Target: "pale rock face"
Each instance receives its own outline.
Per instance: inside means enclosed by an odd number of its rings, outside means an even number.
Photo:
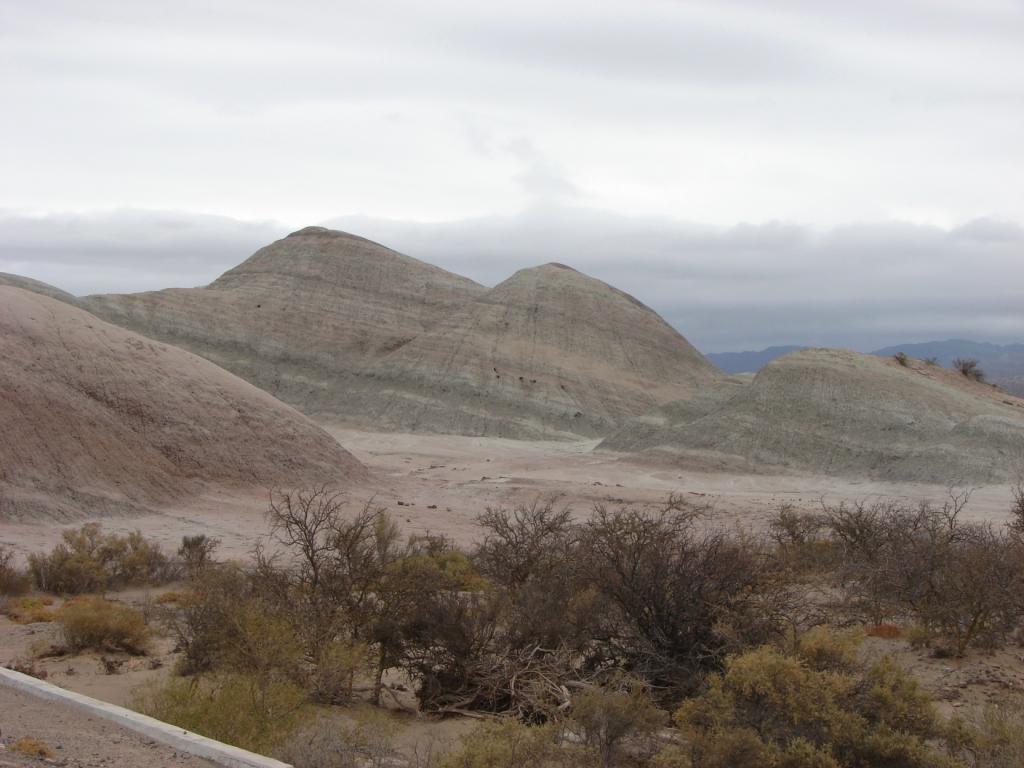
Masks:
[[[167,290],[140,294],[85,297],[83,305],[104,319],[201,354],[314,417],[360,427],[525,438],[558,438],[607,435],[623,420],[657,404],[686,397],[723,378],[716,368],[650,309],[624,293],[559,264],[521,271],[492,290],[353,235],[310,227],[270,245],[205,288]]]
[[[602,443],[602,447],[621,451],[685,453],[703,451],[769,466],[839,475],[954,485],[1013,480],[1024,468],[1024,402],[991,386],[971,381],[958,373],[912,360],[907,368],[892,360],[840,350],[817,349],[791,353],[769,364],[746,386],[702,412],[687,411],[677,419],[663,412],[635,421]]]
[[[86,515],[143,512],[212,488],[304,487],[321,483],[337,485],[363,480],[368,474],[359,462],[306,417],[248,383],[196,355],[113,326],[88,313],[42,295],[0,285],[0,463],[0,517],[26,519],[45,517],[69,519]]]
[[[617,424],[662,402],[686,398],[721,381],[725,377],[658,315],[629,295],[563,265],[550,264],[521,271],[470,303],[435,330],[422,335],[380,362],[378,369],[387,381],[405,383],[395,387],[389,406],[391,418],[406,428],[515,437],[601,436],[615,429]]]
[[[136,294],[90,296],[82,304],[100,317],[148,336],[182,346],[222,366],[308,414],[329,417],[344,413],[363,388],[376,386],[363,373],[366,361],[400,347],[485,289],[471,281],[410,258],[362,238],[311,226],[269,245],[204,288],[172,289]]]

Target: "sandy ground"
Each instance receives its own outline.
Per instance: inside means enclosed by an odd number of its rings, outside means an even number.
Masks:
[[[508,506],[554,496],[584,517],[595,504],[629,504],[654,508],[671,493],[681,493],[695,503],[711,505],[711,524],[759,529],[777,506],[785,501],[810,510],[824,500],[833,502],[881,497],[943,500],[949,489],[936,486],[871,482],[798,475],[736,474],[663,463],[640,464],[621,454],[593,451],[596,441],[555,443],[464,437],[373,433],[328,427],[329,432],[373,471],[370,482],[342,490],[354,508],[372,498],[389,509],[409,533],[433,531],[467,544],[479,534],[473,518],[488,506]],[[204,533],[222,540],[220,556],[244,558],[266,530],[266,490],[246,494],[214,492],[151,516],[103,518],[104,528],[122,533],[136,528],[173,551],[184,534]],[[893,653],[917,675],[948,710],[1024,692],[1024,656],[1018,647],[990,656],[976,655],[962,661],[940,660],[910,649],[906,642],[871,640],[875,653]],[[55,744],[74,745],[77,760],[103,753],[108,765],[191,765],[126,736],[107,732],[110,726],[73,720],[79,715],[52,710],[53,705],[13,706],[0,688],[0,728],[5,738],[30,733]],[[124,660],[112,675],[98,653],[37,660],[51,682],[120,705],[130,704],[138,687],[166,676],[174,660],[169,641],[161,640],[148,657]],[[0,616],[0,665],[32,657],[59,639],[56,624],[17,625]],[[0,542],[14,547],[21,556],[53,545],[59,539],[61,525],[0,522]],[[404,717],[398,743],[408,745],[438,738],[449,746],[471,725],[466,723]],[[966,516],[1002,522],[1010,507],[1011,493],[1008,485],[975,488]],[[116,597],[139,605],[152,594],[135,589]],[[99,743],[107,743],[112,752],[100,751]]]
[[[123,766],[144,766],[148,768],[213,768],[214,764],[206,760],[178,752],[102,719],[90,716],[78,710],[53,702],[44,701],[0,684],[0,741],[10,744],[25,736],[42,740],[54,751],[56,764],[75,768]],[[22,758],[6,750],[0,751],[0,768],[46,764],[40,760]]]
[[[535,442],[490,438],[366,432],[327,426],[329,432],[373,471],[370,481],[340,489],[354,508],[372,499],[388,508],[409,533],[429,531],[444,534],[461,543],[471,542],[479,532],[473,519],[489,506],[508,506],[554,496],[584,517],[595,504],[631,504],[654,508],[673,492],[712,506],[711,522],[718,525],[759,528],[781,502],[812,509],[823,499],[829,502],[887,497],[943,501],[949,490],[941,486],[863,481],[794,474],[738,474],[670,463],[642,462],[623,454],[593,450],[598,441],[562,442]],[[104,528],[118,533],[138,529],[170,549],[176,548],[182,535],[202,533],[221,539],[221,557],[245,557],[266,530],[267,491],[256,489],[249,493],[212,491],[153,515],[103,518]],[[0,542],[14,548],[22,555],[52,546],[59,538],[61,525],[0,522]],[[1005,520],[1012,500],[1009,485],[976,487],[965,515],[971,519]]]

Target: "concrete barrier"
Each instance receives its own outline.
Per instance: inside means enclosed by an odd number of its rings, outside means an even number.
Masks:
[[[210,739],[133,711],[64,689],[47,682],[15,671],[0,667],[0,683],[36,697],[61,703],[109,721],[159,743],[230,768],[292,768],[288,764]]]

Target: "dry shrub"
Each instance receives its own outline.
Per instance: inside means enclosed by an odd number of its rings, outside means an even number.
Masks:
[[[665,714],[654,705],[643,684],[635,680],[621,680],[613,687],[591,687],[573,697],[570,727],[580,735],[583,741],[596,755],[601,766],[607,768],[614,765],[623,742],[630,738],[645,737],[656,731],[666,720]]]
[[[960,516],[970,497],[967,493],[953,494],[941,507],[924,502],[914,506],[892,501],[846,504],[825,508],[830,527],[843,555],[839,576],[851,611],[876,625],[890,618],[910,618],[922,627],[928,638],[937,641],[939,653],[961,657],[971,648],[1001,647],[1019,624],[1024,608],[1019,597],[1024,586],[1024,559],[1021,539],[1011,531],[993,528],[990,524],[964,522]]]
[[[660,511],[651,514],[626,507],[612,511],[598,506],[582,530],[581,558],[590,584],[613,608],[603,630],[605,663],[626,670],[659,688],[663,695],[697,690],[704,673],[719,669],[726,656],[736,650],[776,639],[781,632],[778,619],[779,602],[783,597],[770,575],[768,553],[757,543],[727,531],[703,529],[695,523],[708,510],[691,507],[679,497],[672,497]]]
[[[954,369],[961,373],[964,376],[978,382],[985,382],[985,373],[980,367],[978,359],[955,358],[952,364]]]
[[[822,671],[849,672],[857,667],[860,647],[863,639],[862,633],[856,629],[840,631],[824,625],[820,625],[803,634],[797,641],[795,655],[812,669]]]
[[[306,715],[304,691],[293,682],[282,679],[261,679],[254,675],[227,674],[195,679],[172,678],[163,685],[143,691],[136,699],[132,707],[150,716],[211,738],[245,749],[266,754],[280,744]]]
[[[343,703],[351,700],[353,681],[356,674],[369,669],[368,649],[365,645],[341,640],[335,640],[324,645],[313,659],[311,667],[306,676],[306,683],[314,701],[322,703]]]
[[[827,518],[821,514],[801,512],[793,504],[785,503],[780,505],[769,522],[768,534],[775,546],[774,555],[782,572],[797,582],[807,578],[816,579],[838,567],[840,553],[835,541],[828,535]]]
[[[189,536],[183,536],[177,554],[188,576],[193,578],[204,569],[210,566],[213,562],[213,555],[220,543],[219,539],[211,538],[203,534]]]
[[[441,762],[441,768],[583,768],[594,763],[581,749],[567,745],[560,744],[557,730],[552,726],[528,726],[512,719],[495,722],[483,722],[463,738],[460,750],[449,755]]]
[[[23,595],[31,586],[31,579],[27,572],[15,566],[14,561],[14,552],[0,543],[0,596],[14,596]]]
[[[250,599],[250,591],[245,573],[238,567],[226,565],[205,570],[198,574],[193,590],[176,603],[162,605],[156,612],[161,624],[176,642],[177,650],[181,652],[177,665],[178,674],[188,675],[212,670],[224,652],[230,637],[228,615]]]
[[[143,616],[140,612],[123,605],[99,597],[85,596],[69,600],[57,613],[57,620],[61,625],[65,642],[69,649],[76,652],[88,649],[103,651],[122,651],[133,654],[146,654],[151,634]]]
[[[157,605],[178,604],[194,598],[194,593],[188,592],[171,590],[157,595],[153,602]]]
[[[48,760],[53,759],[56,755],[53,749],[43,740],[30,737],[21,737],[10,745],[8,749],[13,752],[30,758]]]
[[[904,367],[909,366],[909,358],[904,352],[900,351],[893,355],[893,359],[900,365]]]
[[[1011,507],[1008,527],[1013,534],[1019,538],[1024,538],[1024,481],[1018,481],[1012,488],[1013,501]]]
[[[371,709],[364,709],[355,713],[355,723],[344,725],[328,718],[321,718],[311,725],[295,732],[275,753],[278,758],[298,768],[381,768],[395,764],[397,753],[394,743],[397,726],[394,720],[385,712]]]
[[[13,671],[43,680],[48,679],[48,674],[46,670],[39,667],[34,659],[14,659],[5,666]]]
[[[77,529],[68,529],[62,532],[62,541],[48,554],[34,553],[29,556],[29,570],[36,585],[41,590],[65,594],[79,594],[89,592],[101,592],[114,587],[164,583],[177,577],[177,568],[156,543],[146,539],[138,530],[123,536],[104,533],[99,523],[88,523]]]
[[[48,608],[54,603],[51,597],[22,597],[9,599],[3,605],[3,611],[14,623],[21,624],[52,622],[56,617],[56,613]]]
[[[1018,768],[1024,764],[1024,701],[1017,699],[1000,705],[988,704],[968,716],[958,715],[948,723],[946,737],[950,753],[956,757],[968,768]]]
[[[866,630],[866,634],[871,637],[889,640],[896,639],[900,637],[902,633],[900,627],[896,624],[885,622],[869,626]]]

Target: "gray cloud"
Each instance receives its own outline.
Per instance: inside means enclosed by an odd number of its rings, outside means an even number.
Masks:
[[[986,215],[1024,221],[1024,176],[1006,171],[1024,164],[1024,81],[1024,6],[1009,0],[907,0],[825,3],[808,0],[649,0],[640,3],[524,0],[497,5],[466,0],[351,2],[240,0],[159,4],[114,0],[0,3],[0,86],[8,119],[0,123],[1,207],[37,212],[135,207],[209,212],[245,219],[317,220],[341,212],[422,221],[508,215],[540,201],[569,200],[632,216],[679,217],[726,226],[738,221],[794,220],[818,227],[892,218],[950,226]],[[543,159],[541,166],[507,151],[523,141]]]
[[[955,337],[1002,342],[1024,342],[1024,285],[1019,278],[1024,256],[1024,229],[1014,222],[981,219],[950,229],[891,221],[820,230],[783,223],[716,228],[654,218],[631,218],[586,208],[549,205],[508,217],[490,217],[431,224],[356,217],[335,218],[321,223],[353,232],[492,286],[517,269],[551,261],[564,262],[627,291],[655,309],[705,351],[733,350],[788,343],[874,349],[888,344]],[[91,216],[26,217],[11,213],[0,215],[0,270],[27,275],[75,293],[140,290],[205,284],[262,246],[299,226],[165,212],[123,211]]]
[[[498,5],[472,1],[180,0],[172,5],[121,0],[0,2],[0,84],[6,119],[0,122],[0,269],[36,277],[77,293],[203,284],[286,231],[343,214],[339,225],[490,284],[519,267],[551,260],[565,261],[638,295],[705,349],[722,350],[789,342],[864,347],[947,335],[1018,342],[1024,334],[1020,277],[1024,248],[1024,152],[1024,6],[1015,0],[874,0],[846,4],[813,0],[651,0],[627,5],[613,0],[526,0]]]
[[[0,210],[0,271],[24,275],[50,283],[77,295],[99,292],[132,292],[170,287],[189,287],[206,283],[252,254],[255,250],[289,232],[288,226],[271,222],[245,222],[223,217],[164,211],[121,210],[94,214],[53,214],[33,216]]]

